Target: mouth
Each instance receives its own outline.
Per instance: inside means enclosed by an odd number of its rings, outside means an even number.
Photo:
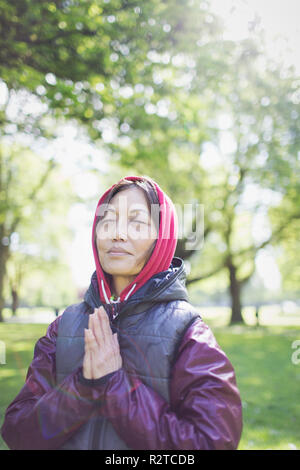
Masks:
[[[124,249],[120,247],[112,247],[108,252],[109,256],[123,256],[131,254]]]
[[[110,256],[114,256],[116,257],[128,255],[130,254],[127,252],[122,251],[122,252],[113,251],[109,251],[108,253]]]

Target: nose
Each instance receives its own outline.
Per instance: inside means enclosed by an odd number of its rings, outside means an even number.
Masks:
[[[126,218],[122,217],[119,217],[118,221],[116,221],[114,234],[113,235],[113,240],[127,240],[128,235],[127,222]]]

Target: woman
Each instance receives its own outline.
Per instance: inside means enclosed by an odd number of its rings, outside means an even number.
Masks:
[[[174,256],[177,240],[177,218],[173,203],[156,182],[147,177],[128,176],[109,188],[102,196],[97,206],[92,232],[92,244],[96,267],[83,302],[70,306],[48,328],[46,335],[36,343],[33,360],[29,368],[25,385],[6,411],[1,434],[11,449],[20,449],[236,449],[241,435],[242,423],[241,402],[232,365],[217,343],[211,331],[189,302],[185,284],[186,273],[183,260]]]

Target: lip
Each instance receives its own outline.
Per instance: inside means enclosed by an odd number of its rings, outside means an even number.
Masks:
[[[108,252],[110,256],[120,256],[129,255],[129,253],[127,252],[122,251],[124,252],[122,252],[110,251]]]
[[[108,251],[108,252],[110,255],[119,256],[131,254],[125,250],[121,248],[113,248]]]

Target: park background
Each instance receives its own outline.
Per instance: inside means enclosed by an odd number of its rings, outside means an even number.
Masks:
[[[215,0],[147,0],[94,0],[12,1],[0,0],[0,420],[2,425],[5,409],[22,387],[37,339],[44,335],[48,324],[68,306],[81,300],[94,269],[91,241],[92,220],[99,196],[121,177],[128,175],[147,175],[153,178],[177,205],[200,204],[204,207],[204,224],[199,246],[187,250],[191,234],[198,228],[193,211],[185,222],[175,255],[184,258],[188,273],[187,286],[191,300],[209,325],[235,368],[243,405],[244,427],[239,449],[300,449],[300,247],[298,234],[300,226],[300,107],[299,6],[297,1]],[[0,449],[8,448],[0,439]]]

